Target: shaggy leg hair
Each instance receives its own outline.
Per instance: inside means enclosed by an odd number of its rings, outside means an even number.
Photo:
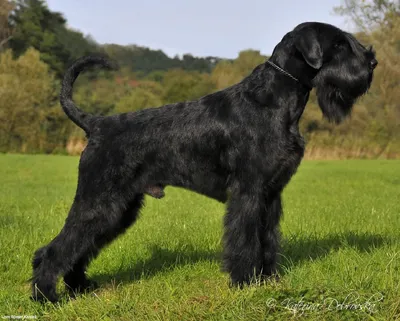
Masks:
[[[69,213],[66,223],[59,235],[50,242],[46,247],[39,249],[36,253],[33,261],[34,273],[33,283],[34,283],[33,295],[35,299],[56,302],[58,298],[55,291],[55,283],[58,276],[64,274],[64,280],[70,293],[79,293],[94,285],[85,275],[85,270],[90,260],[96,256],[103,246],[109,243],[126,230],[136,219],[142,205],[143,195],[139,194],[134,197],[132,201],[124,206],[119,202],[123,199],[115,199],[113,203],[107,203],[109,199],[96,200],[88,207],[83,203],[75,200]]]
[[[61,232],[47,245],[39,249],[33,258],[33,299],[57,301],[56,282],[61,275],[72,294],[83,291],[93,284],[85,277],[85,269],[102,248],[122,233],[136,220],[145,194],[161,199],[164,195],[164,187],[168,185],[182,187],[227,203],[227,213],[224,220],[224,266],[231,278],[232,284],[242,286],[259,277],[269,278],[277,275],[277,253],[279,246],[279,221],[282,214],[281,193],[297,169],[304,154],[304,143],[299,131],[299,121],[309,97],[310,90],[315,87],[323,115],[333,122],[340,122],[349,114],[355,101],[369,89],[377,62],[373,51],[364,47],[351,35],[333,26],[321,23],[312,22],[301,24],[282,38],[269,60],[255,68],[252,73],[236,85],[193,101],[182,102],[136,112],[103,117],[86,113],[77,108],[72,99],[73,83],[85,67],[97,65],[112,69],[114,64],[100,56],[82,57],[67,70],[63,83],[60,98],[63,109],[69,118],[86,132],[89,141],[80,159],[78,186],[73,204]]]

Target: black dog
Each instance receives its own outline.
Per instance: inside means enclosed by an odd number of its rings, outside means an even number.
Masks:
[[[72,100],[72,86],[79,73],[87,66],[97,64],[112,67],[106,59],[99,57],[80,58],[66,73],[61,94],[61,103],[66,115],[87,133],[88,145],[81,155],[76,196],[62,231],[48,245],[36,251],[33,263],[33,299],[57,301],[55,285],[58,277],[63,274],[67,287],[74,292],[82,291],[92,283],[85,277],[85,270],[89,262],[104,246],[126,230],[137,218],[145,193],[163,197],[163,187],[169,185],[183,187],[224,202],[229,199],[225,220],[224,251],[224,265],[234,284],[242,285],[250,282],[254,276],[275,276],[279,233],[278,223],[282,213],[281,192],[296,170],[303,156],[305,145],[297,127],[311,90],[315,86],[319,104],[324,115],[331,121],[339,122],[349,114],[356,99],[368,90],[377,61],[372,49],[366,49],[351,35],[331,25],[313,22],[301,24],[284,36],[275,49],[270,60],[256,67],[252,73],[238,84],[194,101],[178,103],[136,112],[104,117],[89,115],[77,109]]]

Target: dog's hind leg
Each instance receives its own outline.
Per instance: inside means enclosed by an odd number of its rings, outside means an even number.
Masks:
[[[97,286],[95,282],[90,280],[86,277],[85,270],[91,259],[96,257],[101,248],[112,241],[115,238],[122,233],[134,223],[138,217],[139,211],[142,205],[143,198],[143,194],[139,194],[128,204],[128,208],[123,213],[119,221],[117,221],[111,232],[108,234],[100,236],[95,242],[96,242],[90,250],[83,254],[75,264],[72,269],[65,274],[64,279],[65,284],[71,295],[84,292],[86,290]]]
[[[264,204],[263,194],[261,189],[250,191],[244,188],[233,188],[224,222],[225,226],[224,243],[224,267],[226,271],[230,273],[232,284],[242,286],[246,283],[250,283],[252,278],[260,276],[262,269],[262,264],[263,260],[262,256],[261,237],[262,228],[261,215]]]
[[[83,286],[87,285],[86,278],[84,275],[84,270],[91,257],[95,256],[102,247],[113,240],[127,228],[134,221],[141,206],[143,195],[136,196],[132,203],[126,203],[121,196],[114,194],[113,197],[93,197],[89,202],[85,202],[81,199],[76,198],[70,212],[62,231],[45,247],[37,251],[33,263],[34,270],[32,283],[33,291],[33,299],[41,301],[48,300],[52,302],[57,301],[56,284],[58,276],[66,273],[69,286],[78,290]]]

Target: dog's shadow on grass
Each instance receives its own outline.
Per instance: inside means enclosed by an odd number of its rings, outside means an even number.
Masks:
[[[301,265],[304,261],[321,259],[340,249],[349,248],[356,250],[358,252],[371,252],[375,249],[391,242],[388,238],[382,235],[367,233],[361,234],[353,232],[346,232],[348,233],[336,234],[331,234],[324,236],[312,236],[304,237],[299,235],[295,236],[288,236],[282,240],[282,247],[280,253],[280,262],[281,270],[280,272],[284,274],[288,267]]]
[[[306,261],[320,259],[342,248],[352,248],[359,252],[370,252],[390,242],[384,236],[376,234],[358,234],[349,232],[344,234],[331,234],[324,237],[305,237],[301,235],[283,238],[279,261],[279,273],[282,275],[286,274],[289,269],[301,265]],[[154,245],[151,248],[151,256],[144,261],[138,262],[129,268],[124,268],[114,273],[99,273],[91,276],[100,284],[106,284],[110,282],[124,283],[142,279],[147,279],[159,273],[167,272],[186,265],[192,265],[202,261],[217,262],[221,261],[222,256],[220,251],[203,251],[187,245],[185,251],[172,250]]]
[[[215,262],[219,261],[221,257],[221,253],[216,251],[197,250],[192,246],[185,244],[185,251],[172,250],[167,248],[163,248],[157,245],[153,245],[150,250],[151,256],[143,261],[139,261],[129,268],[125,267],[117,271],[113,274],[103,273],[95,274],[92,276],[100,285],[111,281],[118,282],[127,282],[142,279],[147,279],[159,273],[170,271],[182,266],[191,265],[202,261]]]

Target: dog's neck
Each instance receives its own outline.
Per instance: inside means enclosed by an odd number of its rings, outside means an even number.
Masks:
[[[302,56],[295,48],[293,44],[289,44],[287,40],[282,40],[275,48],[273,53],[268,61],[276,65],[295,78],[306,88],[310,91],[313,87],[313,80],[319,71],[309,66]]]
[[[259,106],[263,106],[267,109],[274,110],[279,113],[287,111],[292,122],[294,124],[298,123],[309,97],[309,95],[311,88],[305,85],[296,79],[294,79],[287,74],[277,69],[268,63],[264,63],[256,67],[250,75],[244,79],[241,83],[244,89],[244,97],[257,102]]]
[[[299,83],[310,90],[312,89],[312,85],[307,81],[308,82],[305,82],[297,78],[290,73],[284,69],[280,67],[276,64],[270,60],[268,60],[265,62],[286,76]]]
[[[302,86],[310,92],[313,87],[312,81],[318,71],[315,71],[304,62],[293,59],[282,59],[282,57],[276,58],[272,56],[269,61],[281,68],[286,72],[295,77]]]
[[[284,64],[284,61],[280,62],[273,54],[269,61],[280,68],[277,68],[270,63],[266,62],[256,67],[250,75],[243,80],[246,85],[244,87],[246,92],[245,95],[250,99],[256,101],[259,105],[264,107],[269,110],[275,110],[276,113],[287,112],[291,124],[297,126],[301,116],[308,101],[310,92],[312,88],[311,82],[313,75],[307,74],[301,76],[300,71],[305,67],[300,64],[298,69],[294,68],[295,64]],[[289,70],[287,66],[293,66]]]

